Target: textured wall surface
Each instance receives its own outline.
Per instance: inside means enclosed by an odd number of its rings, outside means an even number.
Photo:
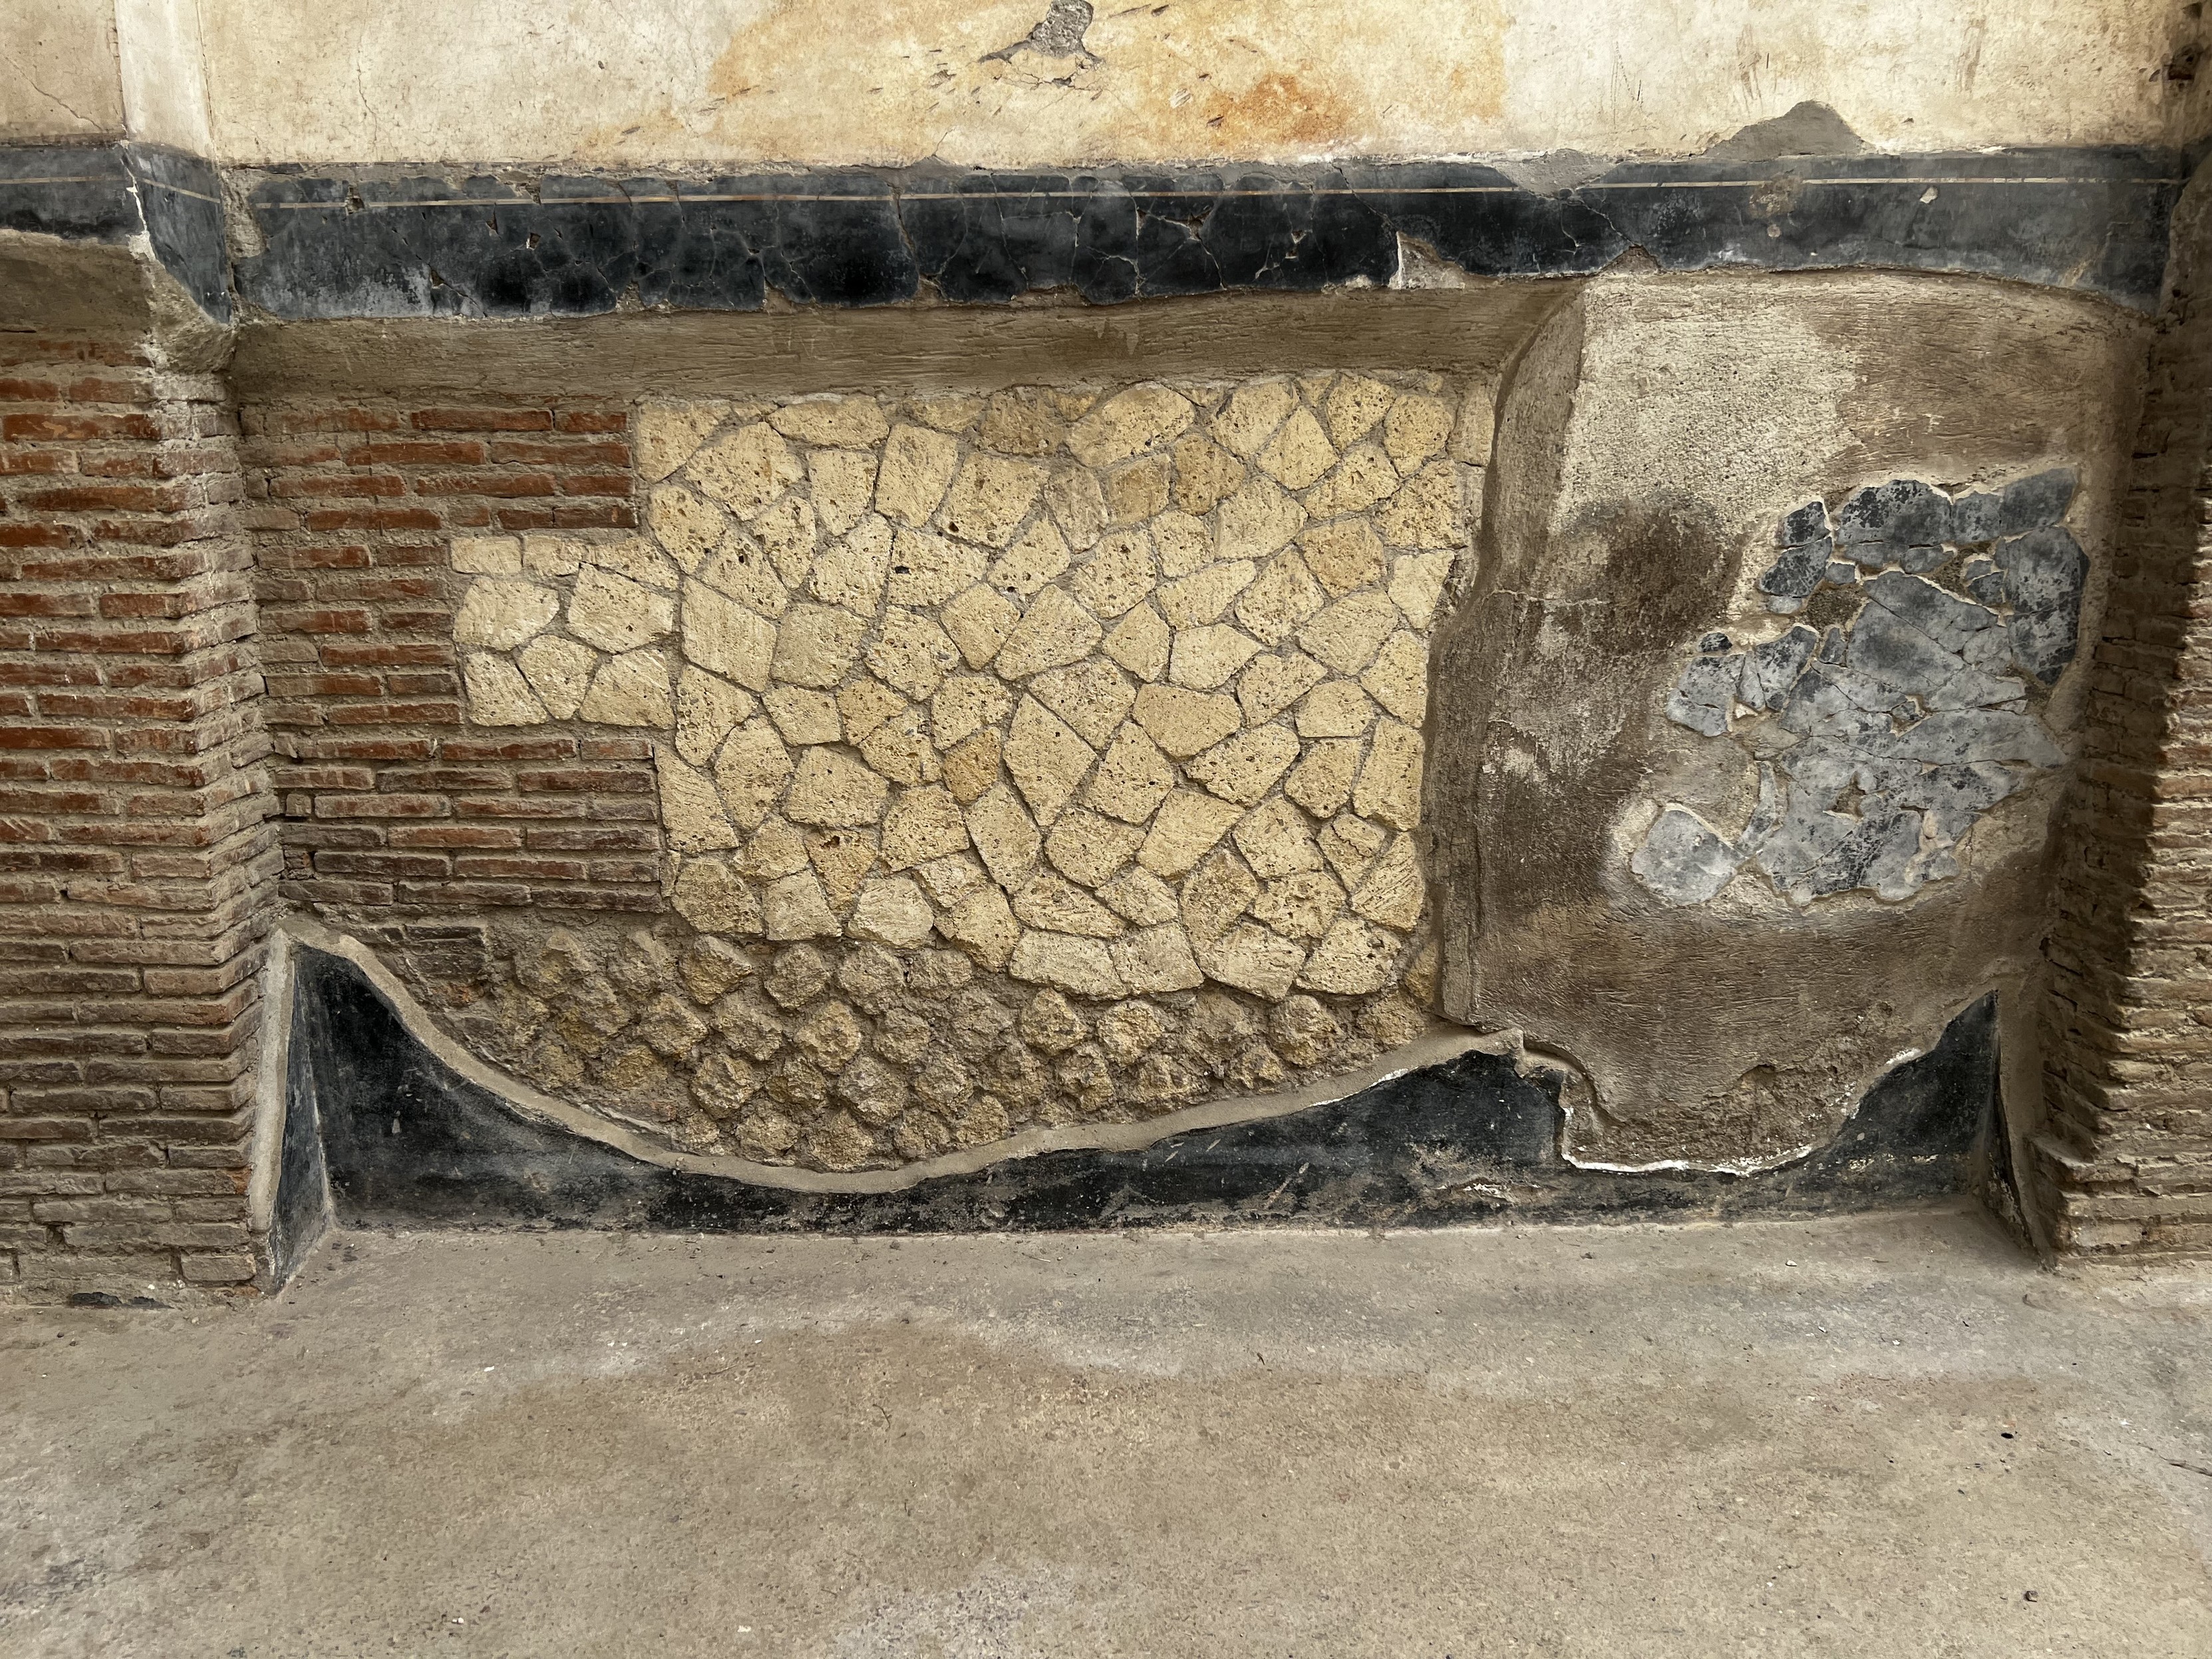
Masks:
[[[1978,1072],[2004,1075],[2003,1144],[1983,1147],[1988,1094],[1948,1099],[1942,1178],[2039,1179],[2038,1237],[2069,1249],[2208,1244],[2196,621],[2205,542],[2207,352],[2189,258],[2160,293],[2183,156],[2203,131],[2203,9],[2124,0],[1524,7],[1207,0],[1115,11],[1085,0],[493,7],[471,0],[21,0],[0,21],[0,1269],[43,1295],[265,1277],[280,1087],[257,971],[287,913],[428,1018],[426,1047],[621,1157],[789,1192],[858,1192],[991,1170],[1056,1136],[1142,1160],[1175,1110],[1213,1127],[1479,1039],[1490,1072],[1566,1118],[1534,1164],[1642,1190],[1918,1159],[1861,1107],[1971,1012]]]
[[[1878,0],[1844,9],[1804,1],[1666,0],[1626,9],[1577,0],[1531,12],[1481,0],[1442,6],[1218,0],[1115,9],[1082,0],[902,0],[890,6],[765,0],[637,0],[617,9],[575,3],[522,9],[477,0],[15,0],[0,16],[0,137],[130,136],[201,149],[224,162],[585,161],[614,167],[745,161],[880,163],[923,159],[1004,166],[1219,158],[1286,161],[1354,154],[1692,153],[1808,99],[1826,103],[1881,149],[1970,149],[1989,144],[2185,142],[2205,23],[2185,7],[2127,0],[2038,0],[1996,9],[1972,0]]]
[[[1749,5],[1688,0],[1624,8],[1578,0],[1529,10],[1480,0],[1414,9],[1388,0],[1189,0],[1167,8],[1094,6],[1083,0],[902,0],[897,5],[667,0],[615,9],[562,5],[550,18],[497,5],[382,0],[201,0],[220,157],[246,161],[586,159],[611,165],[723,159],[885,162],[934,156],[956,164],[1017,165],[1220,157],[1288,161],[1322,155],[1534,151],[1691,152],[1808,98],[1827,102],[1869,141],[1889,149],[2138,141],[2161,134],[2186,87],[2163,70],[2197,24],[2179,8],[2121,0],[2043,0],[1996,9],[1967,0],[1837,7],[1802,0]]]
[[[1327,374],[1250,382],[893,398],[648,403],[635,425],[646,532],[453,534],[450,617],[338,602],[429,599],[440,574],[317,580],[317,603],[267,613],[317,650],[319,673],[279,678],[276,724],[313,763],[283,774],[302,897],[341,914],[477,905],[489,915],[483,973],[453,984],[421,923],[400,957],[481,1048],[541,1087],[657,1128],[687,1149],[843,1170],[994,1139],[1026,1121],[1114,1121],[1347,1069],[1425,1029],[1420,811],[1429,630],[1468,535],[1468,495],[1488,445],[1488,388]],[[605,763],[653,748],[668,919],[649,931],[581,927],[563,908],[645,901],[586,884],[588,825],[548,822],[556,754],[602,759],[566,787],[649,811],[643,771]],[[459,718],[438,760],[341,776],[362,736],[308,733],[339,714],[419,727]],[[426,700],[411,708],[357,702],[385,646],[354,642],[377,625],[459,654],[459,705],[447,668],[424,662]],[[257,452],[257,459],[355,460],[346,474],[287,471],[276,495],[378,487],[359,463],[422,461],[451,437]],[[396,505],[329,509],[349,528],[415,523]],[[489,762],[535,750],[549,765],[501,774]]]
[[[260,1013],[255,978],[277,877],[258,662],[254,650],[251,550],[234,519],[240,488],[234,429],[216,379],[163,369],[143,345],[0,335],[0,1277],[44,1284],[245,1281],[254,1277],[244,1199]]]
[[[120,135],[125,125],[111,0],[15,0],[0,17],[0,140],[106,137]]]
[[[2212,313],[2206,309],[2205,191],[2199,183],[2188,197],[2166,307],[2152,347],[2148,386],[2117,533],[2113,580],[2091,668],[2082,761],[2058,843],[2046,1013],[2048,1131],[2038,1148],[2051,1196],[2053,1232],[2063,1246],[2084,1249],[2201,1249],[2212,1243],[2212,1102],[2207,1096],[2208,1055],[2212,1055],[2212,925],[2205,897],[2212,866],[2206,801],[2212,798],[2205,589],[2212,532]]]
[[[1727,276],[1601,280],[1542,331],[1502,397],[1475,588],[1437,634],[1431,781],[1437,893],[1450,1017],[1520,1028],[1583,1072],[1595,1097],[1568,1132],[1576,1155],[1604,1164],[1767,1165],[1827,1140],[1877,1073],[1992,985],[2021,986],[2038,959],[2044,832],[2087,681],[2086,659],[2045,684],[2014,670],[2001,631],[1973,650],[2003,675],[1969,684],[1903,611],[1990,628],[1996,616],[1968,597],[1980,546],[1922,525],[1790,575],[1784,514],[1856,532],[1863,489],[1935,480],[1961,501],[2059,467],[2079,478],[2066,518],[2086,549],[2088,614],[2100,593],[2139,328],[2106,308],[1979,287],[1859,275],[1777,286]],[[1955,839],[1911,801],[1947,788],[1942,766],[1972,760],[1996,767],[2007,790]],[[1741,650],[1754,658],[1748,695],[1741,657],[1725,696],[1702,678]],[[1847,750],[1859,756],[1826,792],[1801,768],[1830,770]],[[2008,395],[2027,363],[2049,398]],[[1814,632],[1829,664],[1798,659]]]

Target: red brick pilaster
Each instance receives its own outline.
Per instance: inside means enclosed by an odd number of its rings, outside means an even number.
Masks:
[[[143,346],[0,336],[0,1279],[37,1296],[79,1290],[134,1292],[172,1280],[229,1285],[254,1276],[245,1196],[261,960],[277,878],[249,549],[236,518],[240,484],[234,424],[216,379],[166,372]]]

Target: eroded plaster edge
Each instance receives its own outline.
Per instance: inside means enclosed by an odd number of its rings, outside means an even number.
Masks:
[[[1937,1024],[1936,1036],[1917,1046],[1903,1048],[1877,1066],[1860,1074],[1859,1085],[1847,1094],[1847,1108],[1827,1138],[1764,1157],[1709,1161],[1673,1158],[1641,1163],[1618,1163],[1577,1157],[1571,1146],[1573,1120],[1577,1111],[1595,1111],[1595,1088],[1586,1069],[1571,1056],[1552,1046],[1523,1044],[1521,1032],[1510,1031],[1516,1068],[1524,1075],[1539,1069],[1560,1074],[1559,1150],[1561,1159],[1574,1169],[1598,1173],[1649,1174],[1672,1172],[1726,1175],[1744,1177],[1767,1173],[1802,1162],[1834,1145],[1859,1115],[1866,1101],[1893,1073],[1933,1053],[1954,1023],[1987,996],[1996,995],[2001,1012],[2008,1000],[2009,981],[1994,980],[1955,1003]]]
[[[260,1036],[254,1125],[250,1143],[246,1202],[248,1231],[264,1249],[273,1233],[281,1171],[284,1128],[289,1105],[289,1050],[295,987],[289,935],[280,927],[270,934],[268,954],[260,973],[263,1023]]]
[[[309,918],[294,915],[283,925],[293,941],[346,960],[362,971],[409,1034],[447,1066],[526,1119],[599,1143],[639,1160],[676,1171],[799,1192],[875,1194],[900,1191],[934,1178],[975,1173],[998,1164],[1060,1151],[1134,1152],[1177,1135],[1263,1121],[1339,1101],[1414,1071],[1445,1063],[1468,1053],[1514,1053],[1519,1034],[1483,1034],[1435,1020],[1429,1035],[1394,1048],[1364,1067],[1293,1091],[1213,1101],[1137,1122],[1030,1129],[1004,1139],[886,1170],[838,1174],[722,1157],[674,1152],[583,1109],[538,1091],[486,1062],[447,1034],[368,945]],[[284,953],[285,1006],[289,1011],[293,976],[289,951]]]

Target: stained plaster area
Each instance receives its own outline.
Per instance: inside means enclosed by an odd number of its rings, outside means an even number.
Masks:
[[[2045,745],[1948,853],[1958,870],[1916,884],[1812,893],[1772,881],[1754,860],[1701,902],[1655,890],[1632,866],[1664,809],[1735,831],[1759,811],[1760,766],[1746,745],[1668,717],[1702,646],[1753,648],[1803,623],[1856,628],[1871,586],[1926,580],[1897,568],[1778,615],[1759,584],[1777,560],[1777,519],[1815,496],[1841,509],[1865,485],[1920,479],[1964,495],[2063,466],[2079,480],[2064,519],[2087,556],[2079,627],[2094,638],[2119,460],[2111,434],[2130,429],[2140,325],[2105,307],[1986,286],[1848,276],[1769,283],[1624,273],[1595,283],[1536,339],[1502,397],[1478,576],[1435,643],[1435,744],[1429,775],[1433,901],[1444,921],[1444,1012],[1476,1025],[1514,1027],[1583,1077],[1590,1091],[1566,1131],[1569,1154],[1588,1164],[1762,1168],[1828,1140],[1874,1074],[1901,1052],[1923,1048],[1960,1006],[1993,987],[2008,993],[2007,1069],[2033,1045],[2021,1019],[2041,926],[2043,840],[2086,688],[2080,661],[2032,695]],[[1842,830],[1882,808],[1842,787],[1832,802]],[[1965,584],[1966,556],[1942,549],[1939,579]]]
[[[2206,1285],[2199,1270],[2039,1272],[1971,1213],[1893,1213],[1776,1225],[913,1239],[356,1232],[331,1235],[283,1294],[224,1309],[22,1309],[0,1314],[0,1647],[24,1655],[620,1652],[649,1643],[666,1655],[1609,1653],[1700,1656],[1743,1650],[1873,1656],[2179,1656],[2212,1649],[2212,1413]]]
[[[13,0],[0,23],[0,141],[130,137],[207,155],[211,149],[198,0]]]
[[[957,165],[1023,166],[1235,157],[1285,161],[1344,155],[1688,154],[1808,98],[1828,103],[1878,149],[1970,148],[2003,143],[2172,142],[2194,84],[2165,71],[2203,26],[2179,6],[2126,0],[2045,0],[1993,10],[1972,0],[1834,8],[1804,0],[1747,7],[1687,0],[1622,8],[1583,0],[1532,11],[1490,1],[1421,9],[1388,0],[1185,0],[1170,6],[1109,7],[1066,0],[937,0],[793,5],[766,0],[654,0],[617,9],[566,8],[550,20],[483,0],[198,0],[217,155],[234,163],[579,161],[616,167],[718,161],[893,164],[933,157]]]
[[[921,304],[838,311],[800,307],[750,313],[622,313],[517,320],[442,319],[277,322],[261,316],[241,319],[230,375],[242,398],[405,395],[422,392],[478,392],[515,385],[617,397],[780,397],[859,392],[988,394],[1009,384],[1077,387],[1130,379],[1234,378],[1328,370],[1435,373],[1495,381],[1577,284],[1469,279],[1446,290],[1218,294],[1109,307],[1066,304],[1065,295],[1001,309]]]

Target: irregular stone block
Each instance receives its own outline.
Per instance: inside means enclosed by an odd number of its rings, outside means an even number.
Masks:
[[[538,635],[560,611],[560,597],[550,589],[532,582],[486,576],[471,584],[453,619],[453,637],[458,644],[480,646],[500,651],[510,650]]]
[[[1693,813],[1681,807],[1668,807],[1659,816],[1631,859],[1630,868],[1644,884],[1671,905],[1700,904],[1716,895],[1734,878],[1744,857]]]

